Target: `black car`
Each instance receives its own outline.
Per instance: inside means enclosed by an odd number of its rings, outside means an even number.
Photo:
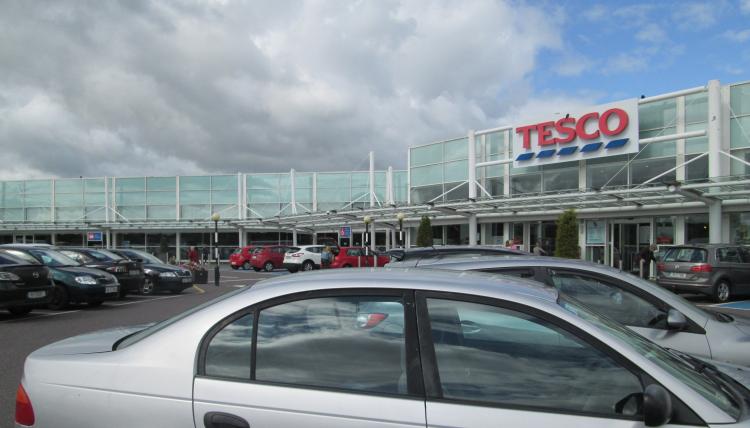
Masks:
[[[134,261],[104,249],[90,248],[66,248],[59,248],[60,252],[77,261],[86,267],[103,270],[114,275],[120,284],[120,297],[123,298],[130,292],[140,292],[144,283],[144,274],[142,266],[140,262]]]
[[[408,262],[414,266],[430,263],[430,260],[442,260],[448,258],[460,258],[499,255],[528,255],[529,253],[518,250],[502,247],[476,246],[436,246],[431,247],[421,247],[406,249],[401,248],[388,250],[385,254],[391,257],[391,261]]]
[[[144,251],[129,249],[112,249],[111,252],[134,261],[142,263],[143,269],[145,276],[141,292],[143,294],[149,294],[160,291],[168,291],[174,294],[178,294],[188,288],[193,287],[193,276],[190,270],[175,266],[166,264],[156,257],[151,254]]]
[[[24,315],[28,313],[34,308],[46,305],[52,297],[53,286],[49,276],[49,270],[35,259],[27,260],[0,253],[0,309],[7,309],[12,315]]]
[[[99,306],[106,300],[111,300],[119,298],[119,291],[120,287],[116,277],[104,271],[85,267],[78,262],[48,246],[20,245],[1,245],[0,254],[5,254],[31,261],[30,257],[46,266],[49,270],[54,286],[51,299],[47,306],[51,309],[58,310],[66,308],[70,303],[86,303],[91,306]]]

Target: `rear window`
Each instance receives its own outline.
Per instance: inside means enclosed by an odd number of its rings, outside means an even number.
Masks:
[[[290,247],[287,251],[287,253],[292,253],[300,251],[300,248],[296,247]]]
[[[665,253],[663,261],[666,262],[701,263],[706,263],[708,258],[707,250],[699,248],[670,248]]]

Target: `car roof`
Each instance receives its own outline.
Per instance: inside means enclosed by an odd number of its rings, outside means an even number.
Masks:
[[[14,248],[18,249],[39,248],[54,249],[54,246],[53,246],[49,244],[30,244],[15,243],[11,244],[4,244],[0,245],[0,248]]]

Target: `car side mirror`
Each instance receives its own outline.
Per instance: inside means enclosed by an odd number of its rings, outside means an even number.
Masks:
[[[669,309],[667,316],[667,327],[671,330],[682,330],[686,328],[688,323],[687,319],[684,314],[677,310],[672,308],[673,309]]]
[[[661,426],[667,424],[671,419],[673,412],[671,397],[668,391],[660,385],[656,384],[651,384],[646,387],[643,394],[643,404],[644,422],[646,426],[653,427]]]

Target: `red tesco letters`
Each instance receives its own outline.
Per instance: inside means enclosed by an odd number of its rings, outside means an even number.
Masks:
[[[620,134],[628,127],[629,119],[627,112],[618,108],[613,108],[601,113],[593,112],[582,115],[578,120],[572,117],[561,118],[555,122],[549,121],[536,124],[516,127],[515,132],[523,137],[522,145],[524,149],[530,149],[532,134],[536,132],[538,146],[544,146],[569,143],[578,138],[585,140],[597,139],[602,134],[609,137]],[[613,115],[617,117],[618,123],[614,129],[609,129],[609,120]],[[586,130],[587,124],[592,121],[597,121],[597,129],[592,132]]]

